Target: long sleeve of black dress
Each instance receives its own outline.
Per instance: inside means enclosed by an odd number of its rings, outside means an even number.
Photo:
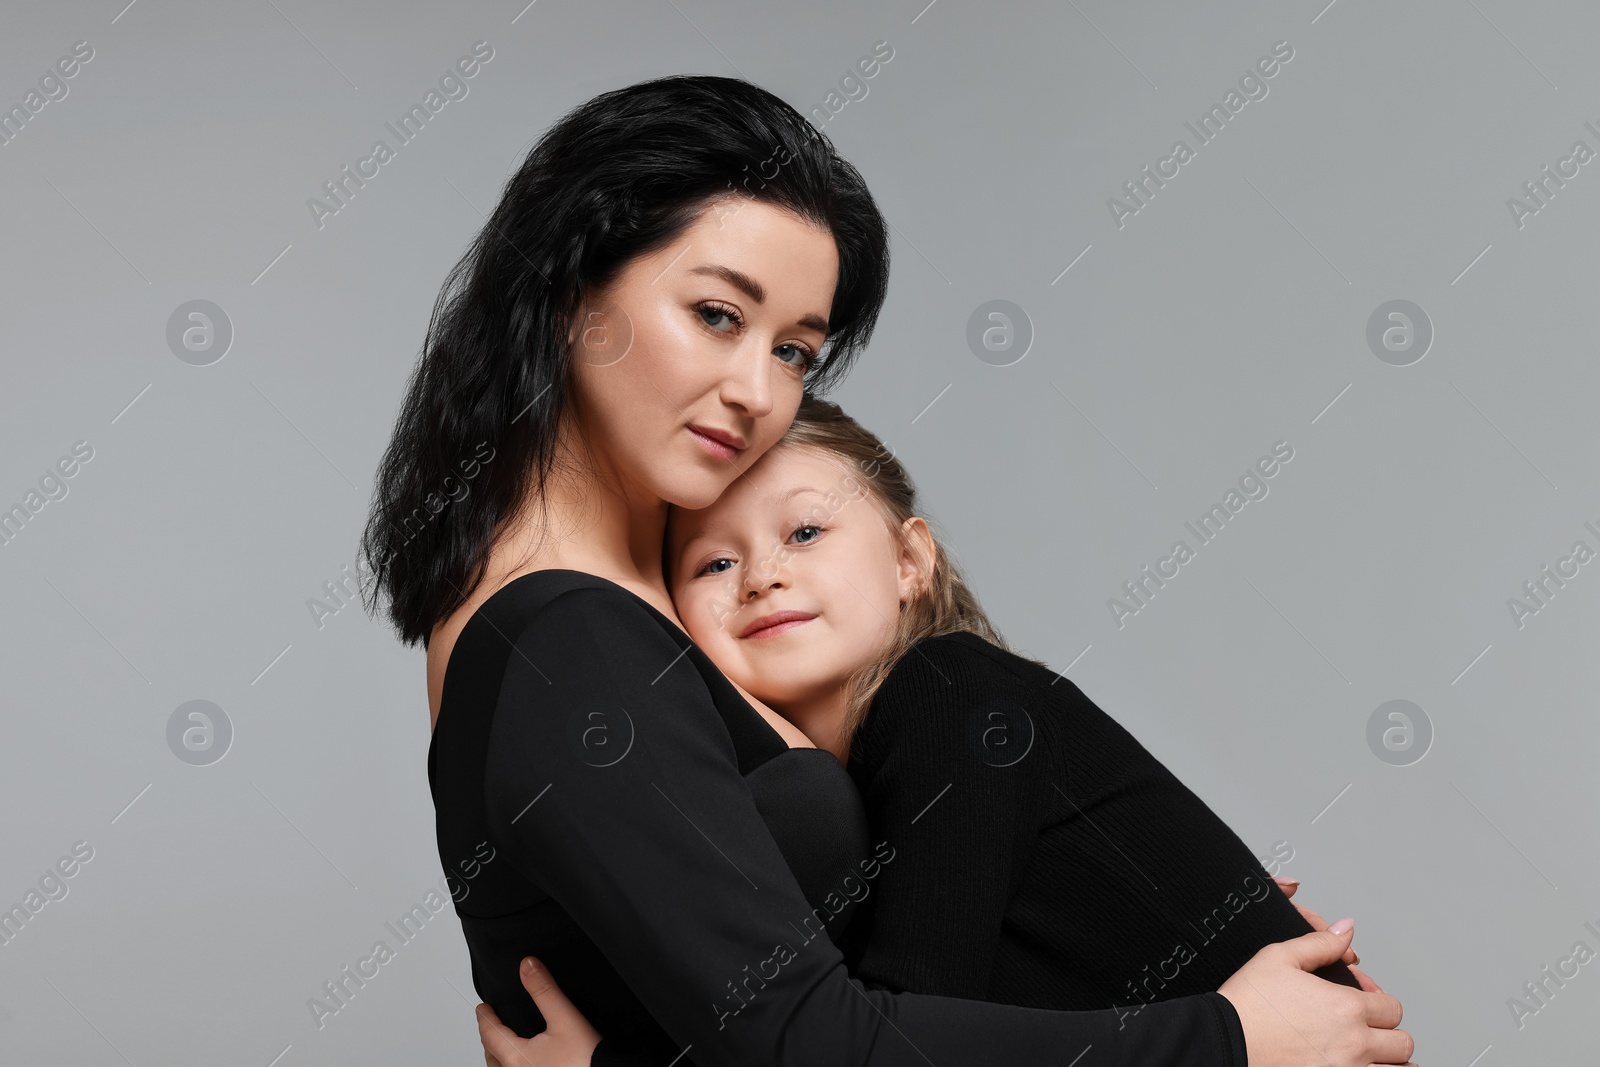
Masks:
[[[1114,1011],[1062,1012],[866,988],[848,975],[840,952],[826,936],[804,937],[811,909],[756,807],[702,676],[680,661],[688,650],[647,603],[621,587],[589,586],[566,591],[501,635],[510,645],[490,728],[483,784],[488,832],[511,865],[566,910],[691,1061],[699,1064],[850,1067],[1072,1064],[1090,1046],[1095,1067],[1246,1067],[1245,1044],[1237,1013],[1214,992],[1150,1006],[1130,1021]],[[601,757],[590,734],[597,722],[626,723],[625,737],[611,729]]]

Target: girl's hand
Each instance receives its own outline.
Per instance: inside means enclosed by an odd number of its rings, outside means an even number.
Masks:
[[[1300,913],[1315,930],[1324,930],[1328,928],[1328,924],[1320,915],[1301,905],[1295,904]],[[1274,880],[1287,897],[1292,898],[1300,885],[1299,880],[1275,875]],[[1353,949],[1345,954],[1342,961],[1353,969],[1360,959]],[[1354,972],[1360,977],[1366,977],[1359,972]]]
[[[526,957],[520,969],[521,980],[546,1022],[546,1030],[526,1040],[502,1024],[491,1007],[482,1003],[477,1006],[476,1014],[487,1067],[589,1067],[591,1054],[602,1038],[585,1018],[561,992],[549,972],[534,957]]]
[[[1308,972],[1341,958],[1353,937],[1353,920],[1342,919],[1327,929],[1264,947],[1218,989],[1236,1008],[1245,1032],[1250,1067],[1310,1067],[1315,1064],[1336,1067],[1368,1067],[1372,1064],[1411,1064],[1415,1043],[1407,1032],[1396,1029],[1403,1015],[1399,1000],[1378,990],[1355,990],[1322,979]]]

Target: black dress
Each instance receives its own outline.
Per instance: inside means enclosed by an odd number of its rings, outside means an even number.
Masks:
[[[608,579],[552,568],[515,578],[486,600],[463,627],[450,656],[428,762],[441,864],[463,887],[455,896],[477,992],[515,1032],[529,1037],[544,1027],[516,972],[521,956],[536,954],[603,1037],[591,1062],[677,1064],[915,1067],[982,1064],[1069,1065],[1091,1044],[1099,1067],[1246,1067],[1244,1035],[1233,1005],[1215,992],[1154,1004],[1128,1022],[1112,1010],[1070,1013],[868,988],[850,977],[831,936],[870,881],[891,869],[865,834],[864,812],[846,771],[825,750],[791,750],[680,628],[637,595]]]
[[[1137,1017],[1147,1003],[1216,989],[1266,944],[1300,936],[1312,929],[1239,837],[1129,733],[1063,676],[966,631],[921,640],[892,668],[853,740],[848,765],[866,806],[873,840],[886,840],[894,851],[841,943],[851,974],[889,988],[1039,1007],[1086,1009],[1112,1006]],[[1334,982],[1360,988],[1349,968],[1338,961],[1314,972]]]

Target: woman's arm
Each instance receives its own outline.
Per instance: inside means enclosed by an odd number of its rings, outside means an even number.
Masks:
[[[1225,994],[1208,994],[1150,1005],[1130,1020],[1112,1011],[1056,1012],[865,988],[847,975],[839,952],[824,934],[807,935],[811,910],[757,811],[709,692],[677,643],[633,596],[621,590],[586,588],[564,592],[514,633],[491,732],[484,784],[490,832],[510,863],[551,896],[585,931],[666,1031],[697,1064],[926,1066],[931,1055],[941,1067],[983,1063],[1068,1064],[1088,1046],[1097,1047],[1097,1063],[1157,1067],[1244,1067],[1246,1042],[1239,1011]],[[1395,1025],[1399,1003],[1384,994],[1347,991],[1339,1019],[1343,1034],[1356,1015]],[[595,713],[632,724],[626,756],[597,758],[586,733]],[[1326,1019],[1300,1019],[1326,1035]],[[1275,1002],[1297,1011],[1287,991]]]
[[[1248,1061],[1254,1067],[1341,1067],[1371,1063],[1396,1063],[1405,1056],[1407,1066],[1414,1047],[1408,1034],[1394,1029],[1401,1017],[1398,1002],[1391,1007],[1372,1001],[1364,1017],[1330,984],[1314,978],[1307,984],[1305,970],[1349,951],[1353,923],[1346,918],[1329,929],[1265,948],[1224,984],[1221,993],[1237,1006],[1247,1035]],[[531,1038],[522,1038],[503,1025],[488,1004],[479,1004],[476,1015],[487,1067],[596,1067],[603,1062],[614,1067],[660,1067],[659,1057],[631,1050],[614,1050],[603,1055],[599,1035],[567,999],[541,964],[531,957],[523,961],[522,983],[547,1023],[547,1029]]]

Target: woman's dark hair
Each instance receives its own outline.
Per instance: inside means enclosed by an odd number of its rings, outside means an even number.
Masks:
[[[494,538],[536,487],[540,504],[555,461],[560,420],[568,401],[568,324],[589,295],[609,284],[632,259],[667,246],[716,199],[737,194],[781,208],[827,229],[838,247],[839,271],[822,360],[807,373],[806,390],[824,391],[843,376],[870,336],[887,292],[889,257],[886,224],[858,171],[793,107],[757,85],[728,77],[687,75],[660,78],[602,94],[570,111],[540,138],[503,191],[500,202],[440,289],[424,343],[379,469],[361,545],[364,605],[372,612],[381,596],[402,643],[427,645],[434,625],[455,610],[483,577]]]

